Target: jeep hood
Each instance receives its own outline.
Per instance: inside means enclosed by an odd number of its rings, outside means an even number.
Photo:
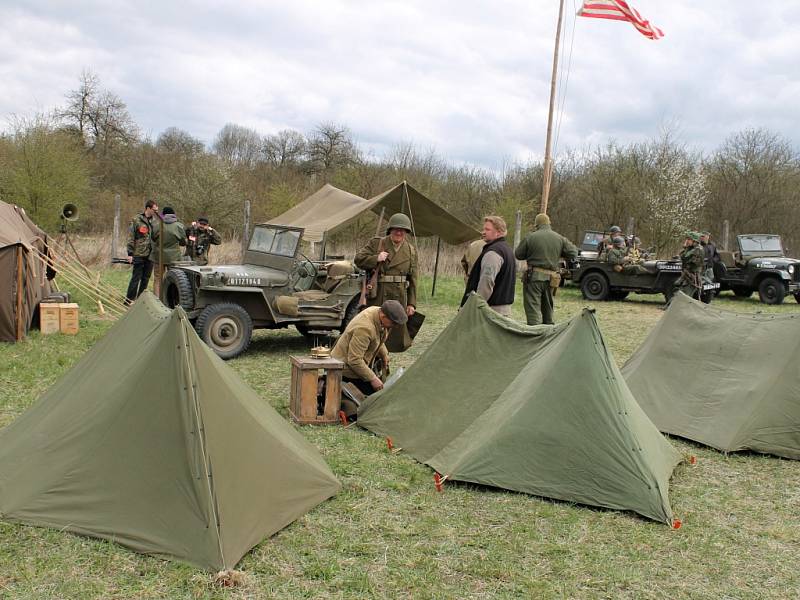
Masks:
[[[196,266],[180,267],[185,270],[196,273],[206,278],[215,275],[220,278],[221,285],[237,285],[253,287],[277,287],[289,284],[289,277],[286,272],[267,267],[251,265],[215,265],[213,266]]]
[[[749,265],[759,268],[767,268],[784,269],[790,265],[797,265],[800,261],[800,260],[783,256],[765,255],[756,256],[750,255],[745,256]]]

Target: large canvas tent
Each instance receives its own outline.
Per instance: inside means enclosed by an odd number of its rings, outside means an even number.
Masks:
[[[678,294],[662,318],[622,369],[628,385],[641,406],[659,429],[725,451],[751,450],[800,460],[800,314],[742,314],[719,309]]]
[[[340,485],[318,452],[266,403],[199,339],[181,308],[171,312],[147,291],[121,320],[24,414],[0,433],[0,513],[6,518],[116,541],[139,552],[178,559],[208,570],[233,568],[249,549],[339,491]]]
[[[457,316],[397,382],[368,399],[358,413],[358,424],[378,434],[391,437],[394,445],[451,479],[482,484],[573,502],[634,512],[672,525],[673,517],[668,498],[668,482],[680,456],[638,407],[604,342],[592,311],[586,310],[569,321],[552,326],[528,327],[496,314],[479,296],[472,295]]]
[[[435,236],[450,244],[459,244],[479,238],[481,234],[435,203],[404,181],[396,186],[368,200],[327,184],[293,208],[272,219],[267,223],[305,228],[304,239],[311,242],[321,242],[326,235],[331,235],[351,224],[364,214],[370,211],[379,215],[383,211],[386,218],[395,213],[401,212],[409,215],[412,219],[416,235],[420,237]]]
[[[0,201],[0,283],[0,341],[18,341],[26,335],[32,323],[38,303],[51,292],[46,275],[46,268],[42,259],[47,253],[47,236],[19,207]]]

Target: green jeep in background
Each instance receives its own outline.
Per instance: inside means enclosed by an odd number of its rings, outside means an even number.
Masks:
[[[304,229],[278,225],[257,225],[254,230],[242,264],[205,266],[182,264],[171,266],[166,273],[161,290],[161,300],[169,308],[181,306],[187,313],[201,338],[223,359],[230,359],[246,351],[255,328],[283,328],[293,324],[303,335],[323,335],[341,331],[357,313],[363,275],[348,260],[312,261],[299,251]]]
[[[738,251],[734,252],[718,251],[726,270],[718,277],[722,290],[731,290],[738,297],[750,297],[754,291],[758,292],[760,301],[766,304],[781,304],[787,294],[793,294],[796,300],[800,303],[800,260],[786,257],[780,236],[769,234],[749,234],[737,236]]]

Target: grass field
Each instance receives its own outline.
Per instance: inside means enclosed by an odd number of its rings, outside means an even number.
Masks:
[[[321,451],[343,484],[342,492],[252,550],[237,567],[244,572],[243,584],[235,588],[216,588],[207,573],[176,563],[136,554],[115,544],[0,520],[0,598],[401,598],[800,598],[800,462],[746,453],[727,455],[673,438],[678,450],[699,457],[696,466],[679,465],[671,482],[671,506],[684,525],[679,531],[628,513],[590,508],[499,490],[449,483],[441,495],[434,490],[431,469],[402,454],[388,454],[385,442],[362,429],[337,427],[301,428],[302,434]],[[93,316],[90,304],[83,302],[80,335],[41,337],[36,331],[22,344],[0,344],[0,426],[8,425],[102,336],[111,324]],[[589,304],[596,308],[601,329],[618,363],[622,365],[660,317],[661,297],[632,297],[624,302],[586,303],[575,290],[566,289],[557,296],[557,318],[562,321]],[[293,329],[257,333],[248,353],[230,363],[248,384],[283,415],[287,416],[290,353],[305,353],[305,341]],[[453,316],[461,293],[461,280],[449,279],[438,283],[435,299],[426,294],[419,308],[429,317],[413,349],[395,358],[395,366],[413,363]],[[778,308],[724,295],[715,304],[734,311],[797,312],[800,306],[791,299]],[[121,288],[128,274],[118,270],[106,276]],[[520,297],[515,308],[515,318],[523,320]]]

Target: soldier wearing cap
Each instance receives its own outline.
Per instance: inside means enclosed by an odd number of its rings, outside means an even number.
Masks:
[[[528,325],[553,324],[554,302],[554,291],[560,284],[560,258],[575,259],[578,255],[578,249],[563,236],[552,230],[550,218],[544,212],[535,216],[535,231],[526,235],[514,252],[516,259],[527,261],[527,269],[523,277],[523,300]]]
[[[412,232],[411,222],[408,216],[398,212],[390,218],[387,227],[386,236],[374,238],[355,255],[355,264],[360,268],[366,270],[378,270],[377,288],[371,291],[369,305],[380,306],[385,300],[392,299],[401,303],[409,316],[414,313],[417,302],[416,293],[418,269],[417,249],[407,239]]]
[[[347,326],[334,346],[330,356],[344,362],[343,381],[352,383],[367,395],[383,388],[383,383],[370,366],[376,358],[381,358],[386,365],[390,361],[385,343],[391,329],[397,326],[405,324],[408,318],[405,308],[396,300],[386,300],[379,306],[368,307],[356,316]]]
[[[622,236],[612,238],[613,247],[609,249],[606,258],[607,262],[612,265],[614,272],[623,273],[627,275],[636,275],[645,274],[648,272],[642,265],[634,263],[628,253],[626,241]]]
[[[182,255],[181,246],[186,246],[186,234],[184,225],[179,221],[173,208],[165,205],[161,218],[154,218],[152,234],[152,247],[150,259],[156,267],[154,281],[154,292],[159,296],[161,283],[167,267],[173,263],[180,262]],[[160,240],[163,231],[163,241]],[[160,254],[163,248],[163,256]]]
[[[676,281],[674,285],[674,293],[681,291],[687,295],[696,299],[700,299],[700,294],[702,287],[701,275],[704,267],[705,255],[704,250],[700,244],[700,234],[693,231],[686,231],[684,238],[684,246],[680,256],[682,264],[681,276]]]
[[[207,217],[201,216],[187,229],[186,233],[187,237],[186,252],[187,258],[199,265],[207,265],[210,245],[220,245],[222,240],[219,232],[209,225],[209,221]]]

